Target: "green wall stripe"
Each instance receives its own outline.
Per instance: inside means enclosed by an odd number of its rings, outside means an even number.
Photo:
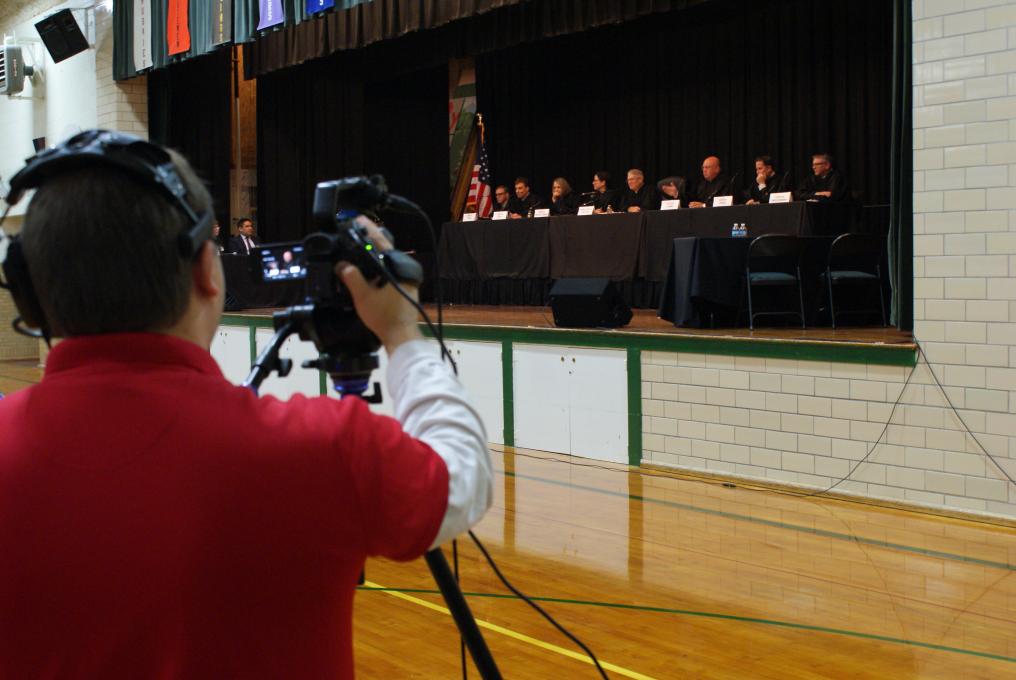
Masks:
[[[771,520],[666,500],[651,498],[634,494],[613,491],[566,481],[553,480],[526,474],[498,470],[502,474],[511,475],[518,479],[523,479],[571,489],[577,489],[620,498],[715,516],[738,521],[742,521],[824,537],[917,554],[923,556],[973,564],[1008,571],[1016,571],[1016,564],[988,560],[874,539]]]
[[[908,639],[814,625],[720,613],[649,606],[547,597],[527,596],[533,601],[628,610],[707,618],[780,627],[798,630],[831,634],[889,643],[920,647],[933,650],[961,654],[1012,663],[1016,663],[1016,658],[995,654]],[[440,591],[432,589],[386,588],[358,586],[358,590],[364,591],[409,593],[435,595],[440,595]],[[520,599],[513,594],[465,592],[466,597],[498,599]]]
[[[628,465],[637,467],[641,465],[643,449],[642,444],[642,402],[641,353],[639,349],[628,347],[627,352],[628,431]]]
[[[640,334],[617,331],[523,328],[445,324],[444,331],[447,339],[503,342],[599,348],[637,349],[641,351],[684,352],[720,355],[902,366],[910,367],[916,365],[917,351],[913,345],[890,345],[871,343],[846,344],[828,341],[790,340],[661,334]],[[271,318],[226,314],[223,318],[223,325],[253,325],[272,328]],[[424,333],[429,336],[428,328],[421,326]]]
[[[503,440],[505,446],[514,446],[514,396],[513,373],[513,343],[509,340],[501,340],[502,381],[503,407]]]
[[[248,327],[249,337],[249,344],[250,362],[252,367],[257,358],[256,330],[255,326],[252,325]]]

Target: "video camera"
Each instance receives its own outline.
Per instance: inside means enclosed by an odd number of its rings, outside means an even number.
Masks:
[[[359,319],[350,296],[335,272],[336,263],[345,261],[357,267],[366,279],[382,286],[390,282],[422,284],[423,272],[421,265],[409,255],[398,250],[380,251],[371,241],[361,215],[387,209],[418,209],[413,203],[388,193],[383,177],[352,177],[322,182],[316,186],[313,204],[313,220],[318,230],[298,242],[267,244],[256,248],[252,260],[254,277],[266,283],[305,280],[305,302],[272,315],[276,332],[297,333],[302,340],[313,342],[319,353],[319,358],[303,365],[329,372],[339,393],[363,395],[367,388],[370,374],[378,366],[377,353],[381,342]],[[282,377],[292,368],[288,360],[278,359],[277,353],[262,370],[277,370]],[[380,402],[380,387],[376,382],[374,394],[363,398]],[[263,358],[259,356],[254,368],[258,370]]]

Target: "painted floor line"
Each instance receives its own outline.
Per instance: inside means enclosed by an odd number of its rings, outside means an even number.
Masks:
[[[525,635],[504,627],[485,621],[477,619],[476,623],[480,627],[514,639],[573,659],[593,666],[592,660],[586,655]],[[398,598],[440,613],[451,616],[450,612],[447,608],[407,594],[409,592],[415,592],[433,594],[439,594],[439,591],[414,591],[406,589],[390,589],[366,580],[365,586],[358,589],[383,592]],[[636,680],[655,680],[651,677],[617,665],[600,660],[600,664],[604,669],[616,674]]]
[[[1012,657],[888,636],[805,624],[736,615],[638,605],[546,597],[529,596],[533,601],[621,609],[707,618],[765,625],[801,630],[826,633],[930,649],[973,656],[1016,664],[1016,657]],[[392,593],[413,593],[435,595],[440,595],[439,591],[431,589],[398,589],[382,588],[372,584],[367,588],[359,588],[363,590],[380,590]],[[466,597],[505,599],[517,600],[516,595],[493,593],[463,592]]]
[[[576,489],[668,507],[742,521],[824,537],[917,554],[928,557],[944,559],[1011,571],[1016,571],[1016,565],[1004,562],[999,562],[918,547],[798,525],[706,508],[677,502],[651,498],[584,485],[547,479],[536,476],[497,470],[502,474],[520,479],[539,482],[571,489]]]

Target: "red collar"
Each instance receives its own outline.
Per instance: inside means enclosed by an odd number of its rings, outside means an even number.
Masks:
[[[93,367],[98,363],[126,365],[174,366],[217,375],[221,375],[221,371],[209,352],[196,344],[173,336],[156,333],[119,333],[72,337],[59,342],[48,356],[46,368],[46,376],[86,366]]]

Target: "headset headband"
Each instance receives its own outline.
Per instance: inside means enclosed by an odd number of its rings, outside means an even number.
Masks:
[[[105,130],[89,130],[77,134],[58,146],[40,152],[26,161],[26,165],[10,181],[10,190],[5,200],[10,205],[16,204],[27,189],[38,188],[51,178],[89,165],[102,164],[122,169],[145,183],[157,186],[186,216],[190,223],[178,237],[178,246],[183,257],[188,258],[197,253],[209,230],[213,217],[211,210],[198,215],[186,200],[187,188],[177,171],[169,154],[161,147],[129,134]]]

